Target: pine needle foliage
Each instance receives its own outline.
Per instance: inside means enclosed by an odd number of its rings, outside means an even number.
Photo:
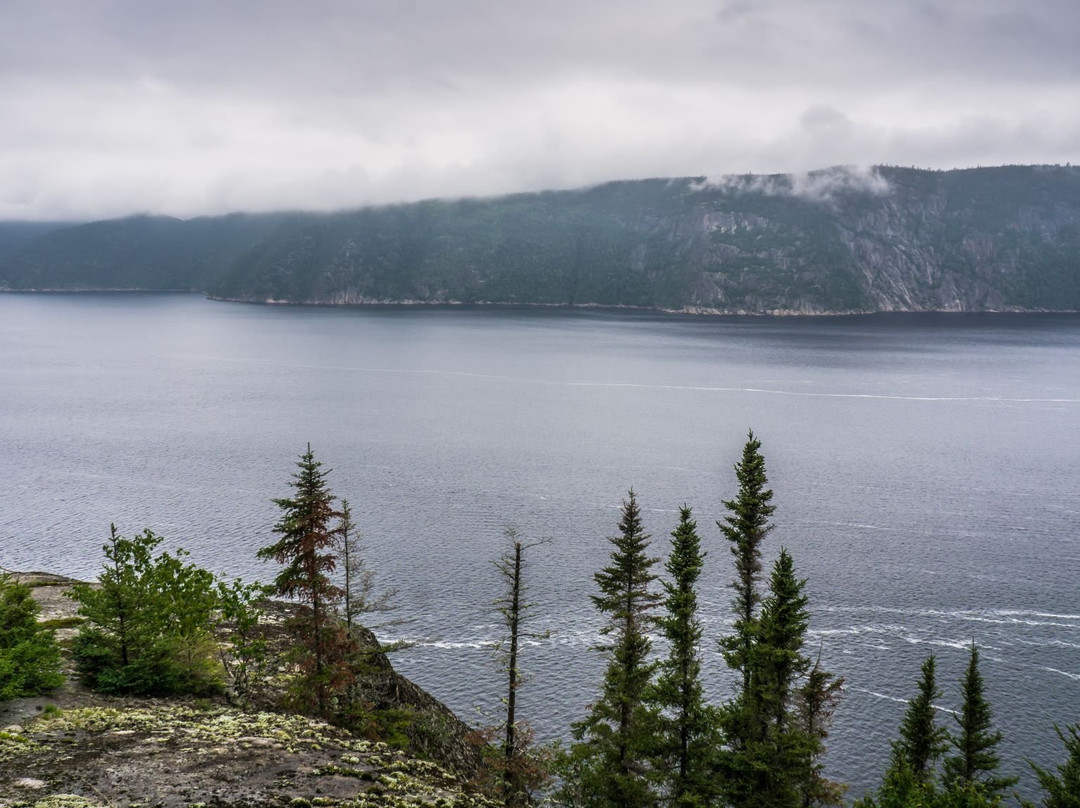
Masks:
[[[830,780],[825,775],[822,759],[825,752],[825,741],[829,734],[834,713],[839,703],[844,682],[843,677],[838,677],[822,668],[820,655],[811,668],[799,693],[798,714],[802,731],[814,741],[815,748],[810,759],[808,777],[802,785],[802,808],[818,808],[841,805],[847,789],[846,784]]]
[[[568,781],[563,791],[564,803],[599,808],[644,808],[657,804],[657,796],[651,782],[650,758],[653,745],[651,731],[656,719],[646,700],[655,666],[649,659],[651,645],[647,632],[654,622],[652,612],[661,597],[650,589],[657,576],[651,571],[659,559],[648,556],[650,535],[644,531],[635,494],[632,489],[624,503],[619,535],[612,538],[611,564],[593,576],[601,593],[592,597],[593,604],[608,620],[601,633],[612,638],[611,644],[599,646],[610,657],[600,696],[587,717],[573,726],[574,743],[565,769]]]
[[[771,503],[773,492],[766,487],[768,482],[760,443],[751,430],[744,446],[741,461],[734,466],[739,487],[735,499],[722,502],[729,514],[716,523],[726,539],[730,542],[736,575],[731,585],[735,593],[732,603],[735,618],[733,635],[722,640],[721,644],[728,667],[742,673],[741,691],[749,690],[750,683],[749,655],[754,642],[757,625],[758,608],[762,600],[761,585],[762,568],[761,555],[761,544],[773,527],[769,520],[776,508]]]
[[[916,782],[926,784],[935,781],[937,763],[948,748],[949,742],[947,729],[937,726],[935,719],[936,711],[933,703],[943,695],[936,683],[936,657],[932,654],[922,663],[917,696],[911,700],[900,725],[899,738],[893,745],[894,765],[902,764],[907,767]]]
[[[79,614],[86,619],[74,642],[73,657],[85,682],[104,692],[149,695],[215,692],[221,688],[222,671],[218,661],[218,646],[211,630],[220,605],[213,574],[185,561],[187,552],[153,554],[163,540],[148,530],[128,540],[111,524],[109,541],[103,546],[106,562],[95,586],[83,583],[73,585],[70,595],[79,602]]]
[[[669,644],[669,654],[660,664],[660,672],[651,698],[660,711],[657,739],[658,778],[669,805],[688,808],[715,804],[719,791],[715,773],[719,734],[717,710],[705,702],[701,680],[701,662],[699,649],[702,633],[698,610],[697,584],[702,572],[705,557],[690,508],[684,504],[680,510],[680,522],[671,535],[671,549],[665,568],[669,578],[663,582],[664,612],[657,622]]]
[[[354,643],[336,618],[344,596],[343,590],[330,578],[337,568],[338,558],[336,549],[341,530],[341,512],[334,507],[335,499],[327,484],[327,475],[309,445],[297,463],[298,470],[293,476],[293,496],[273,500],[282,513],[272,531],[280,537],[276,542],[257,551],[258,559],[280,563],[282,568],[272,583],[275,595],[298,600],[302,606],[290,625],[300,641],[298,661],[303,675],[294,688],[294,696],[301,706],[314,709],[320,715],[330,710],[334,696],[347,690],[353,678],[349,661]]]
[[[1002,739],[1002,733],[993,729],[991,708],[985,696],[983,679],[978,667],[979,657],[977,647],[972,643],[968,665],[962,680],[962,704],[960,714],[955,718],[959,729],[950,741],[957,752],[944,761],[944,786],[950,793],[970,786],[978,793],[990,799],[1001,797],[1018,781],[1017,777],[1002,777],[996,774],[1000,763],[996,748]]]
[[[1030,764],[1036,775],[1045,796],[1042,804],[1043,808],[1080,808],[1080,724],[1068,726],[1064,732],[1058,727],[1054,728],[1064,744],[1068,755],[1066,761],[1056,767],[1056,773],[1032,763]],[[1031,803],[1025,803],[1025,808],[1035,808]]]

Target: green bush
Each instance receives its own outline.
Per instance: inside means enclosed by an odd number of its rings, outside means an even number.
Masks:
[[[110,540],[103,548],[107,560],[96,587],[84,583],[73,586],[71,596],[79,602],[79,614],[87,620],[74,641],[73,656],[80,674],[89,685],[103,692],[146,695],[187,693],[204,694],[220,690],[222,675],[212,627],[219,604],[214,577],[209,571],[183,562],[186,552],[152,554],[162,540],[148,530],[131,539],[124,539],[112,525]]]
[[[32,597],[30,587],[15,581],[9,573],[0,574],[0,700],[38,694],[59,686],[64,681],[60,671],[60,653],[55,641],[54,632],[38,623],[39,606]]]

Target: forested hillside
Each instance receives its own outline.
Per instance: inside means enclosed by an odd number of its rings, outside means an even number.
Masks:
[[[439,200],[334,213],[239,215],[188,220],[146,217],[101,222],[46,233],[0,260],[0,289],[187,289],[230,300],[334,304],[397,302],[640,306],[690,311],[812,313],[912,310],[1080,310],[1080,167],[1013,166],[938,172],[882,166],[870,172],[835,169],[796,178],[784,175],[615,182],[584,190],[524,194],[491,199]]]

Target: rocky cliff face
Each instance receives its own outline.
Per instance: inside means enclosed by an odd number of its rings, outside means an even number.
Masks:
[[[1080,310],[1080,168],[1016,166],[941,172],[881,167],[865,173],[841,168],[809,175],[619,182],[581,191],[528,194],[489,200],[436,201],[331,214],[303,214],[211,220],[125,220],[47,234],[0,262],[0,289],[104,288],[112,276],[138,288],[197,288],[223,299],[341,305],[401,302],[614,305],[731,313],[821,313],[893,311]]]

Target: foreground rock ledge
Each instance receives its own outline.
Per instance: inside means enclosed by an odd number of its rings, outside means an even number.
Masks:
[[[68,806],[86,808],[144,805],[184,808],[195,806],[402,806],[456,806],[478,808],[497,804],[484,797],[466,793],[461,779],[436,764],[408,756],[382,743],[366,741],[318,720],[272,713],[245,713],[229,708],[149,701],[144,707],[88,707],[41,715],[24,726],[12,725],[0,733],[0,806]]]
[[[82,687],[65,659],[67,682],[52,694],[0,702],[0,808],[130,808],[134,806],[242,808],[328,806],[359,808],[422,806],[485,808],[498,804],[469,791],[460,773],[381,743],[368,741],[314,718],[273,712],[246,712],[209,700],[107,697]],[[74,636],[75,603],[64,594],[75,580],[47,573],[16,573],[16,578],[31,586],[44,622],[57,623],[58,639]],[[397,705],[423,710],[450,726],[452,739],[444,757],[457,764],[468,756],[458,736],[464,727],[447,708],[396,672],[380,654]]]

